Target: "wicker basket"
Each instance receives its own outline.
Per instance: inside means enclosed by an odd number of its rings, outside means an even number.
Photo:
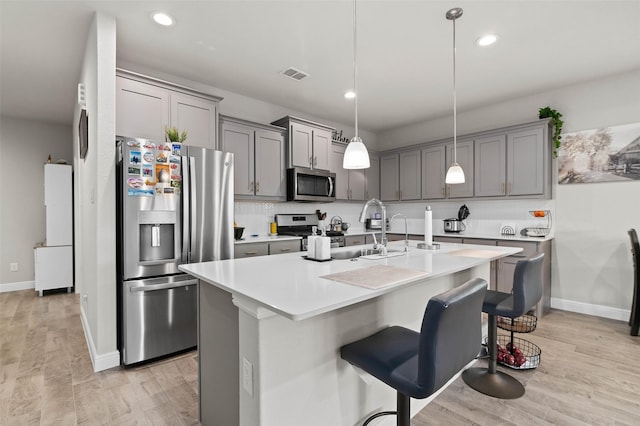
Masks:
[[[528,313],[522,316],[516,318],[512,318],[499,316],[497,318],[497,324],[498,328],[509,331],[520,333],[528,333],[532,332],[536,329],[537,323],[537,318],[532,312],[528,312]]]
[[[498,361],[498,363],[509,368],[517,370],[533,369],[539,365],[541,357],[541,350],[538,346],[527,340],[514,337],[512,342],[511,336],[507,335],[498,335],[497,338],[498,344],[506,348],[509,343],[513,343],[518,348],[522,351],[526,361],[520,366]]]

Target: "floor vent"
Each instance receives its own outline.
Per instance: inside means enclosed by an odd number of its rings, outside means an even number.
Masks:
[[[281,72],[282,76],[283,75],[299,81],[309,76],[309,74],[292,67],[290,67]]]

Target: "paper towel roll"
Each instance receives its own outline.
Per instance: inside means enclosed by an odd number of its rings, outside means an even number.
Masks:
[[[319,237],[314,235],[312,235],[307,237],[307,257],[311,259],[315,259],[316,257],[316,242]]]
[[[427,206],[425,212],[425,223],[424,240],[427,248],[433,244],[432,216],[432,212],[430,206]]]
[[[325,260],[330,259],[331,255],[330,238],[328,237],[317,237],[315,248],[315,259],[321,260]]]

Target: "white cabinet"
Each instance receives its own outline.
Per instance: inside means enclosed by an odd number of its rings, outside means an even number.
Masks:
[[[44,290],[59,288],[73,288],[73,230],[72,165],[45,164],[44,173],[44,194],[46,233],[46,240],[43,245],[34,249],[35,288],[42,296]]]
[[[165,127],[177,127],[180,132],[186,130],[188,134],[185,144],[212,149],[216,149],[217,110],[218,102],[222,99],[213,96],[202,94],[179,86],[175,86],[146,77],[118,70],[116,78],[116,134],[119,135],[149,139],[160,142],[165,141]]]
[[[372,176],[374,173],[367,173],[368,169],[360,169],[348,170],[343,168],[343,159],[346,148],[346,145],[333,143],[331,148],[330,161],[330,170],[336,173],[336,199],[341,200],[356,200],[361,201],[367,198],[368,177],[372,177],[372,181],[376,180]]]
[[[447,198],[469,198],[474,196],[474,145],[473,140],[467,140],[459,141],[456,142],[457,162],[463,169],[465,176],[465,182],[460,184],[447,184],[446,187]],[[446,156],[447,166],[447,170],[454,161],[454,145],[451,143],[446,145],[447,154]]]
[[[517,196],[543,195],[548,184],[549,176],[549,167],[547,159],[547,125],[544,121],[533,126],[476,139],[475,172],[475,193],[476,197]]]
[[[445,145],[438,145],[422,149],[422,199],[440,199],[445,198],[446,194],[445,180],[447,167],[446,164],[446,149]]]
[[[284,130],[276,127],[261,125],[230,117],[220,117],[221,128],[221,150],[234,153],[234,190],[236,195],[242,198],[262,197],[266,198],[275,197],[283,199],[286,197],[285,176],[285,153]]]
[[[42,296],[44,290],[63,288],[71,289],[73,286],[73,247],[70,245],[67,246],[47,247],[39,247],[34,249],[35,281],[35,289]]]
[[[296,167],[301,167],[326,170],[330,170],[331,135],[334,129],[328,126],[291,116],[286,116],[270,124],[286,128],[288,134],[287,147],[288,151],[287,158],[287,168]]]

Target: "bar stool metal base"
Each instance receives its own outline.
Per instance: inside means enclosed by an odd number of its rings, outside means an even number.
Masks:
[[[472,367],[466,370],[462,374],[463,381],[469,386],[477,391],[486,395],[502,399],[516,399],[524,395],[526,389],[518,380],[507,374],[500,371],[491,374],[487,368]]]

